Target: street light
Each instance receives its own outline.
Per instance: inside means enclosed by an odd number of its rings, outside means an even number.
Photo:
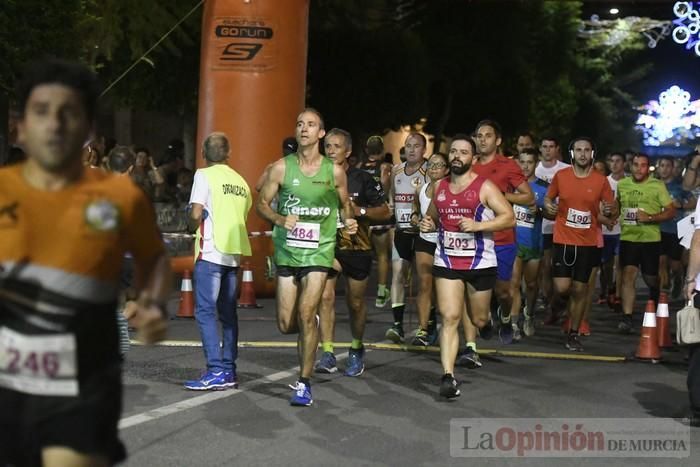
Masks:
[[[609,11],[609,12],[611,15],[615,15],[619,14],[619,9],[617,8],[611,8]]]

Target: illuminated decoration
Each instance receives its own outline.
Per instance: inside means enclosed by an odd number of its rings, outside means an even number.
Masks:
[[[693,50],[696,55],[700,57],[700,1],[692,2],[687,1],[683,2],[679,1],[674,4],[673,9],[676,18],[673,22],[674,28],[671,36],[675,42],[685,46],[686,50]],[[693,2],[695,5],[695,10],[693,7]]]
[[[638,109],[644,112],[639,114],[636,128],[643,133],[643,141],[646,146],[672,145],[679,146],[687,141],[700,137],[700,100],[691,101],[690,93],[675,85],[660,93],[658,101],[653,100]]]
[[[650,48],[655,48],[658,42],[671,34],[672,26],[671,21],[663,21],[647,18],[631,16],[612,20],[601,20],[598,15],[592,15],[589,20],[582,21],[578,33],[579,38],[587,39],[591,47],[616,47],[628,39],[635,35],[640,34],[644,35],[648,40],[647,45]]]

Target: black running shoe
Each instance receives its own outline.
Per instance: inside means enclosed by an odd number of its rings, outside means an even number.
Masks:
[[[439,392],[441,396],[449,399],[459,397],[461,393],[458,387],[458,383],[451,374],[444,374],[441,380],[440,388]]]

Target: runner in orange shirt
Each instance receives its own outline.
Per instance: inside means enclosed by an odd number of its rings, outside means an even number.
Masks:
[[[605,214],[614,216],[617,209],[613,202],[613,193],[605,176],[593,170],[594,144],[590,138],[580,137],[572,141],[569,147],[572,159],[572,166],[556,173],[549,188],[544,202],[546,211],[555,218],[552,259],[552,272],[555,298],[560,300],[568,298],[568,308],[571,324],[566,343],[568,349],[574,351],[584,351],[578,336],[579,328],[586,305],[586,295],[588,291],[588,284],[592,269],[600,263],[599,234],[601,228],[598,218],[602,202]],[[559,197],[558,205],[554,200]]]
[[[126,453],[118,438],[118,424],[121,414],[122,385],[117,323],[115,315],[123,255],[129,251],[133,257],[136,300],[127,303],[125,314],[140,331],[141,341],[154,342],[165,335],[164,307],[171,283],[168,262],[152,208],[142,191],[128,178],[85,168],[81,159],[82,145],[92,130],[99,91],[95,76],[83,66],[53,59],[29,65],[17,90],[20,107],[19,139],[27,151],[28,161],[0,170],[0,357],[0,465],[89,466],[111,465],[124,459]]]

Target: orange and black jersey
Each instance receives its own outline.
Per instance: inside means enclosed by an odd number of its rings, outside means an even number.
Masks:
[[[384,203],[385,195],[380,182],[375,181],[372,175],[361,169],[350,167],[347,172],[348,194],[356,206],[366,208],[380,206]],[[370,236],[370,221],[366,218],[361,217],[357,219],[358,221],[358,230],[356,235],[350,235],[343,229],[337,229],[336,249],[346,251],[371,251],[372,247]]]
[[[51,192],[36,189],[27,183],[22,174],[22,165],[0,169],[0,327],[5,326],[27,334],[75,333],[79,357],[87,355],[91,363],[80,361],[81,369],[102,363],[118,355],[115,310],[121,268],[124,254],[130,251],[137,266],[145,265],[165,251],[156,223],[153,209],[142,191],[135,186],[128,177],[108,174],[98,170],[85,170],[79,180],[62,190]]]

